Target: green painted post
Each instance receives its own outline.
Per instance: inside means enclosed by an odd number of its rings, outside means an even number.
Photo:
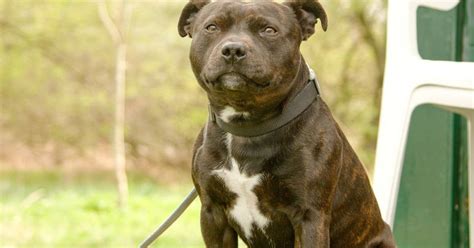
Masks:
[[[424,105],[415,109],[411,118],[397,204],[394,226],[394,235],[400,248],[424,248],[469,247],[468,190],[467,151],[467,122],[463,117],[432,105]],[[417,13],[417,20],[419,51],[423,58],[436,60],[469,61],[474,60],[474,0],[464,0],[453,10],[446,12],[438,11],[426,8],[420,8]]]

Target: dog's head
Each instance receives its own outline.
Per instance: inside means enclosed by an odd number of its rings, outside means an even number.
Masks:
[[[293,85],[294,79],[302,62],[299,48],[302,41],[308,39],[315,31],[315,26],[319,18],[325,31],[328,24],[326,13],[320,3],[315,0],[290,0],[281,4],[270,1],[243,2],[239,1],[217,1],[191,0],[183,9],[178,26],[179,34],[183,37],[188,36],[192,38],[190,57],[192,67],[198,81],[207,93],[210,101],[214,107],[222,109],[229,106],[238,111],[252,112],[254,110],[262,111],[273,108],[279,103],[283,101]]]

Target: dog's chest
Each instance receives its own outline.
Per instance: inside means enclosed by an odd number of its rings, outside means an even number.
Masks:
[[[226,139],[228,154],[228,166],[217,169],[212,172],[213,175],[220,179],[223,185],[228,191],[233,193],[235,197],[226,211],[228,215],[234,222],[238,224],[243,233],[248,239],[252,237],[253,228],[257,228],[264,232],[270,221],[262,212],[260,208],[260,201],[255,191],[256,188],[261,186],[265,176],[261,173],[251,175],[245,171],[241,171],[239,163],[232,155],[232,136],[228,135]]]
[[[262,213],[259,207],[259,200],[254,190],[254,189],[262,183],[262,174],[259,174],[250,176],[245,173],[240,171],[238,163],[234,158],[230,158],[230,169],[224,168],[213,171],[213,174],[221,179],[225,187],[236,196],[231,207],[227,211],[230,216],[241,228],[247,238],[251,238],[252,229],[254,225],[263,231],[269,223],[269,219]]]

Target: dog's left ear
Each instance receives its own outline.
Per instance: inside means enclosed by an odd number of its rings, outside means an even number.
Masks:
[[[182,11],[178,24],[178,31],[181,37],[185,37],[188,36],[192,38],[192,33],[191,33],[193,21],[195,17],[196,14],[206,5],[211,1],[209,0],[190,0],[185,6],[183,10]]]
[[[324,9],[320,3],[316,0],[289,0],[283,3],[293,9],[298,20],[301,26],[302,32],[302,39],[307,40],[315,31],[315,26],[317,22],[317,19],[320,19],[323,30],[326,31],[328,26],[328,22],[327,15]]]

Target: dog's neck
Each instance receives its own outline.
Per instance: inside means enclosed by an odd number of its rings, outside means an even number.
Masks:
[[[307,64],[304,59],[302,55],[300,55],[300,61],[298,67],[298,71],[293,81],[294,86],[290,91],[286,99],[281,104],[282,108],[284,108],[288,102],[295,98],[298,93],[302,90],[310,79],[310,74],[311,74],[310,70],[312,71]]]
[[[255,137],[270,133],[286,125],[290,122],[295,119],[313,103],[317,98],[319,94],[319,89],[317,80],[314,73],[304,62],[301,57],[298,71],[292,83],[293,87],[289,92],[287,96],[275,110],[271,111],[267,114],[265,119],[261,119],[256,122],[247,119],[250,114],[247,112],[237,112],[230,107],[223,110],[220,114],[216,114],[210,106],[209,110],[210,116],[210,121],[216,122],[218,126],[226,132],[235,135],[243,137]],[[237,121],[234,117],[238,117]]]

